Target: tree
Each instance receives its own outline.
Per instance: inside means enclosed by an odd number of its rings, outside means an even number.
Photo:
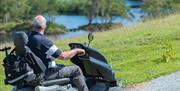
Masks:
[[[143,7],[142,7],[144,12],[148,14],[148,16],[153,17],[157,17],[166,15],[170,14],[174,12],[180,11],[180,0],[144,0],[144,4],[145,3]]]
[[[99,9],[98,8],[99,0],[86,0],[83,5],[82,10],[83,8],[83,13],[88,17],[89,21],[88,25],[89,24],[92,24],[92,21],[95,16],[96,16],[97,13],[98,15],[98,11]]]
[[[73,14],[77,15],[78,14],[85,15],[87,16],[89,20],[89,24],[91,24],[93,19],[98,16],[104,17],[103,18],[103,20],[107,21],[109,17],[112,22],[112,16],[116,15],[121,16],[126,14],[126,8],[123,0],[17,0],[0,0],[0,22],[3,23],[11,21],[15,21],[20,22],[23,20],[24,22],[33,18],[35,15],[42,14],[50,18],[49,16],[50,16],[61,13],[66,14]]]
[[[125,4],[123,0],[86,0],[86,3],[85,1],[83,8],[82,6],[84,14],[88,17],[89,21],[89,24],[91,24],[94,17],[101,16],[102,18],[102,22],[107,23],[111,23],[113,19],[112,17],[115,15],[120,16],[126,16],[127,10],[127,6],[126,8]]]
[[[7,21],[12,21],[17,20],[18,17],[22,17],[25,11],[26,3],[27,0],[18,0],[20,1],[12,0],[7,0],[3,1],[5,0],[0,0],[0,13],[1,21],[5,23],[9,22]]]
[[[128,9],[123,0],[101,0],[101,2],[99,6],[99,15],[102,17],[104,17],[102,21],[106,23],[112,23],[113,17],[114,16],[119,16],[126,17],[127,15],[126,16]]]
[[[28,0],[28,4],[32,7],[31,8],[30,14],[36,15],[45,13],[46,10],[47,12],[48,6],[48,0]]]

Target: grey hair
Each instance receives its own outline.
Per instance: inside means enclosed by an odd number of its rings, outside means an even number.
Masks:
[[[41,15],[37,15],[34,19],[32,23],[32,26],[36,28],[41,28],[45,29],[46,27],[46,19]]]

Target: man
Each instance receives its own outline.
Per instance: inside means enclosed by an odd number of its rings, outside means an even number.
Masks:
[[[46,28],[46,19],[41,15],[39,15],[35,17],[32,24],[32,30],[28,37],[29,39],[28,45],[27,45],[36,55],[37,56],[41,59],[47,68],[45,74],[46,75],[45,78],[48,79],[55,79],[64,77],[68,77],[72,78],[73,82],[78,88],[79,91],[88,91],[88,89],[84,79],[84,77],[81,70],[78,66],[74,66],[62,67],[57,66],[54,60],[56,58],[58,58],[62,60],[66,60],[71,58],[76,55],[84,55],[85,53],[86,52],[82,49],[75,49],[67,51],[63,51],[57,48],[44,34],[44,32]]]

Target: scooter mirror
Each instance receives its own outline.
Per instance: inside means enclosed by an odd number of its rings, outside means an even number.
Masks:
[[[89,33],[88,36],[89,43],[88,45],[89,47],[90,43],[94,38],[93,34],[91,33]]]
[[[88,36],[88,40],[91,41],[95,38],[94,37],[92,33],[89,33]]]

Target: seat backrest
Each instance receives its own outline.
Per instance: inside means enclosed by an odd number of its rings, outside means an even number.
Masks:
[[[13,35],[13,43],[14,41],[16,55],[21,56],[22,56],[28,59],[28,62],[30,66],[33,70],[35,74],[44,73],[46,69],[46,67],[40,58],[35,55],[30,49],[28,46],[26,46],[28,42],[28,35],[27,37],[26,33],[22,32],[15,32]]]

